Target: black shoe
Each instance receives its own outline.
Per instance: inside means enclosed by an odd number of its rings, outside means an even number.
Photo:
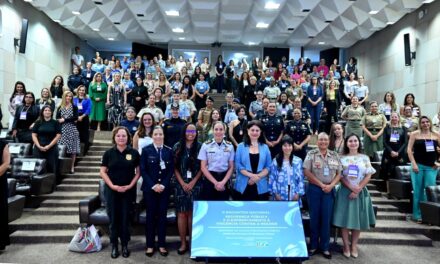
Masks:
[[[122,249],[122,257],[127,258],[129,257],[130,253],[130,251],[129,251],[127,246],[123,246]]]
[[[312,249],[308,251],[309,256],[312,256],[317,254],[318,252],[318,250],[316,249]]]
[[[332,260],[332,256],[330,252],[328,251],[323,251],[322,253],[323,257],[330,260],[331,258]]]
[[[178,249],[177,251],[178,255],[182,255],[186,253],[188,250],[187,248],[186,248],[182,250]]]
[[[161,251],[159,248],[159,251],[160,255],[164,257],[168,256],[169,253],[165,248],[164,251]]]
[[[118,246],[112,246],[111,258],[112,258],[114,259],[119,257],[119,255]]]
[[[155,253],[154,249],[150,252],[145,251],[145,255],[149,257],[152,257],[154,254]]]

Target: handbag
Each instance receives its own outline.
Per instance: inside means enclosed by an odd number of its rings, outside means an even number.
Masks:
[[[79,227],[77,230],[68,247],[69,250],[75,252],[88,253],[101,251],[102,247],[101,238],[100,238],[96,229],[94,225],[86,227]]]

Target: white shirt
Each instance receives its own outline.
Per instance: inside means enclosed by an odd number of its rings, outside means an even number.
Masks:
[[[80,54],[72,54],[72,55],[71,59],[75,61],[74,62],[78,65],[82,66],[84,61],[84,59],[82,55]],[[77,65],[72,65],[75,66]]]

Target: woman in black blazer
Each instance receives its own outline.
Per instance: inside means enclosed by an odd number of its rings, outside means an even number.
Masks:
[[[166,229],[167,221],[167,211],[170,193],[171,192],[170,183],[174,168],[173,153],[171,148],[164,145],[164,134],[161,126],[154,127],[152,135],[153,143],[143,148],[142,151],[140,166],[143,180],[142,188],[145,204],[147,210],[146,215],[146,255],[150,257],[154,255],[154,243],[157,230],[159,253],[163,256],[167,256],[168,252],[165,246]]]

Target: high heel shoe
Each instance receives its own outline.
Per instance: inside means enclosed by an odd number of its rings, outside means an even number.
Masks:
[[[169,252],[164,248],[159,248],[159,252],[161,256],[166,257],[168,256]]]
[[[155,248],[151,248],[151,251],[149,251],[150,247],[149,249],[148,247],[145,253],[146,256],[151,257],[153,256],[155,252],[154,249]]]
[[[180,249],[177,250],[178,255],[182,255],[186,253],[188,250],[187,246],[186,248],[182,250]]]

